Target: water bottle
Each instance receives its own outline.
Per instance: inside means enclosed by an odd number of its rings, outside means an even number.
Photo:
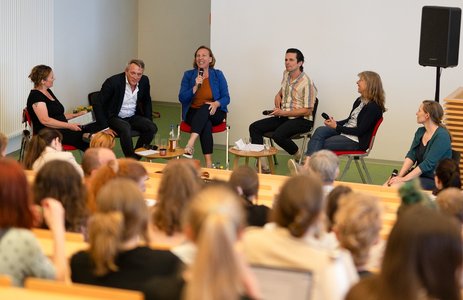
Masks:
[[[177,137],[175,133],[174,126],[173,124],[170,125],[169,140],[169,146],[168,148],[170,152],[174,152],[177,147]]]

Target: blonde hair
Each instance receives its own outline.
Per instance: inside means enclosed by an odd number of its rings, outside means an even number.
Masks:
[[[1,131],[0,134],[0,157],[2,157],[2,154],[5,149],[6,149],[8,143],[8,139]]]
[[[186,300],[213,300],[217,299],[226,300],[236,300],[242,292],[242,276],[234,246],[239,232],[244,227],[244,216],[238,195],[229,187],[223,184],[213,184],[206,187],[196,195],[190,204],[185,216],[186,223],[191,227],[193,238],[197,244],[198,250],[195,260],[191,268],[191,279],[186,288]]]
[[[367,85],[366,90],[362,96],[369,100],[374,102],[379,105],[383,113],[387,110],[385,106],[385,93],[383,88],[381,79],[380,75],[375,72],[371,71],[363,71],[358,74],[359,78],[364,79]]]
[[[335,215],[335,223],[334,228],[341,246],[351,252],[356,267],[360,267],[365,265],[368,259],[371,246],[378,240],[382,224],[381,221],[381,210],[379,205],[379,201],[376,197],[354,192],[342,196],[340,200],[340,205]]]
[[[177,232],[181,232],[181,220],[182,214],[187,205],[195,194],[200,190],[201,182],[198,171],[195,166],[192,160],[181,159],[179,160],[170,160],[163,170],[163,175],[159,186],[156,206],[155,206],[152,218],[153,224],[159,229],[163,231],[170,236]]]
[[[115,145],[115,138],[112,136],[106,133],[102,132],[98,132],[92,136],[89,147],[92,148],[97,148],[97,147],[113,149]]]
[[[91,218],[88,225],[89,239],[89,252],[95,266],[94,273],[98,276],[103,276],[112,271],[118,270],[115,260],[120,250],[123,243],[137,236],[141,236],[147,241],[148,210],[144,198],[137,185],[129,179],[119,178],[110,181],[99,192],[97,198],[97,212]]]
[[[459,189],[454,187],[450,187],[443,190],[437,195],[436,202],[440,211],[446,215],[456,218],[461,225],[463,222],[463,192]]]

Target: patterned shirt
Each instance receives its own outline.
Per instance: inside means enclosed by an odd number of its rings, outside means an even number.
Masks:
[[[282,78],[281,86],[282,98],[281,109],[285,111],[291,111],[295,109],[304,108],[313,108],[317,94],[317,90],[312,80],[303,72],[294,80],[291,80],[289,72],[285,70]],[[312,119],[312,115],[308,116],[303,117],[310,120]],[[290,119],[294,119],[296,117],[289,117]]]

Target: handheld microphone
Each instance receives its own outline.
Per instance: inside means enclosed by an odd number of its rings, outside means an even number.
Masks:
[[[201,76],[202,77],[204,73],[204,69],[202,68],[200,68],[199,71],[199,76]],[[200,82],[198,85],[198,89],[200,89],[202,84]]]
[[[393,178],[394,177],[398,176],[398,170],[396,169],[394,169],[391,174],[390,177],[390,179],[389,180]],[[391,186],[390,182],[389,184],[388,182],[388,186]]]
[[[323,112],[321,115],[325,120],[331,119],[330,118],[328,114],[327,116],[327,114]]]
[[[273,110],[265,110],[261,113],[264,115],[270,115],[272,112],[273,114]]]

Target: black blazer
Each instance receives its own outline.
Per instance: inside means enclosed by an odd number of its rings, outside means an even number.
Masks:
[[[123,73],[117,74],[105,80],[102,86],[97,103],[94,103],[98,106],[95,111],[97,122],[101,124],[104,127],[108,127],[108,120],[112,118],[117,117],[122,106],[126,84],[126,76],[124,71]],[[137,105],[135,114],[145,117],[151,120],[152,116],[152,102],[150,94],[150,85],[148,76],[143,75],[140,80],[138,85],[139,89],[137,96]]]

